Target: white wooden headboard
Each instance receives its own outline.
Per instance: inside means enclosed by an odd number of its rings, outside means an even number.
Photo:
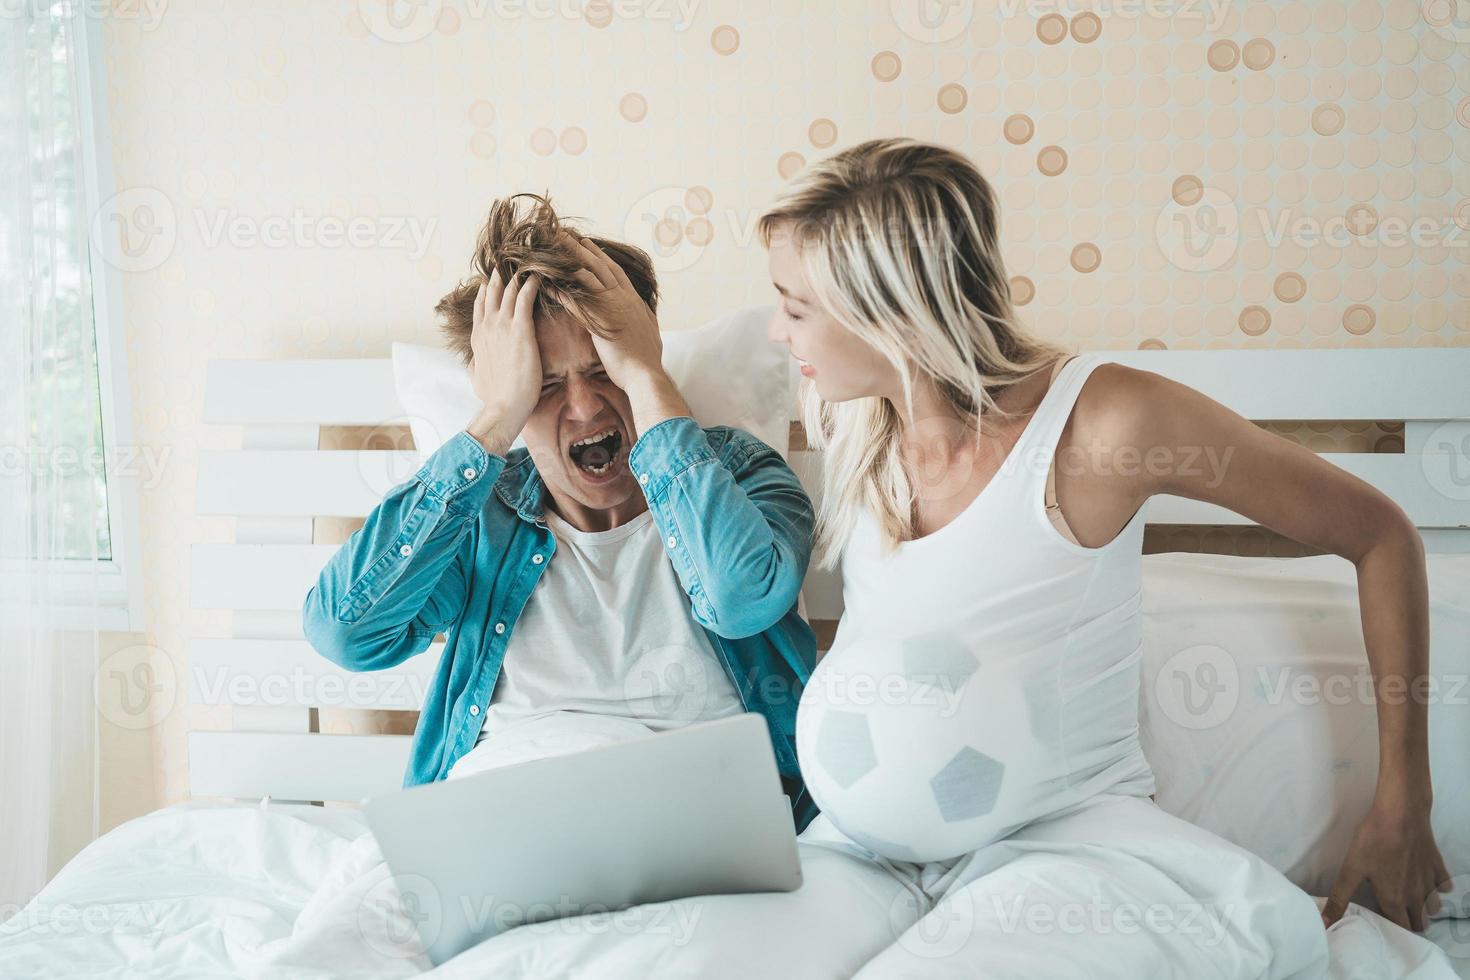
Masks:
[[[416,711],[443,644],[389,671],[348,673],[315,653],[302,637],[300,613],[304,596],[337,546],[312,544],[313,518],[364,518],[391,487],[412,477],[420,462],[415,452],[319,450],[322,426],[384,426],[403,422],[389,359],[212,361],[206,381],[205,423],[243,426],[242,449],[201,454],[196,511],[238,518],[234,543],[193,545],[190,601],[195,609],[233,609],[233,636],[195,639],[189,646],[187,669],[191,702],[232,705],[232,730],[189,733],[191,793],[195,796],[353,801],[398,788],[405,768],[410,736],[317,733],[315,709],[350,708]],[[1422,530],[1429,550],[1470,552],[1470,348],[1412,349],[1137,351],[1103,352],[1108,359],[1161,374],[1190,385],[1252,420],[1402,420],[1404,452],[1323,454],[1395,499]],[[1196,501],[1158,496],[1147,504],[1148,524],[1249,524],[1239,515]],[[813,572],[804,591],[807,614],[824,636],[841,612],[840,583],[834,574]],[[814,496],[820,492],[816,454],[794,447],[791,462]],[[805,446],[794,422],[793,447]]]

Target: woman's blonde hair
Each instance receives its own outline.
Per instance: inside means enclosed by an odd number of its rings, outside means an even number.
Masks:
[[[1067,351],[1027,332],[1016,320],[999,246],[997,202],[991,186],[966,156],[945,147],[897,138],[867,141],[811,166],[791,183],[759,222],[758,230],[767,248],[778,235],[789,235],[818,303],[835,319],[881,353],[898,370],[910,415],[915,382],[927,381],[981,437],[981,416],[1003,415],[993,396],[1052,364]],[[900,410],[886,398],[873,396],[836,404],[823,401],[808,383],[802,389],[803,415],[810,445],[823,451],[824,493],[818,516],[819,562],[834,565],[862,509],[874,514],[888,548],[915,535],[915,492],[899,454],[903,437]]]

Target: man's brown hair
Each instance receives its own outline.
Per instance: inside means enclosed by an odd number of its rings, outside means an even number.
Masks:
[[[449,346],[466,365],[472,360],[471,338],[475,294],[497,268],[503,284],[519,274],[533,273],[542,279],[533,310],[535,316],[567,314],[599,336],[606,336],[606,329],[598,320],[595,293],[575,277],[583,267],[578,255],[559,236],[564,230],[579,239],[587,237],[624,270],[633,286],[652,311],[657,309],[658,289],[652,261],[644,251],[632,245],[582,234],[572,222],[557,215],[548,196],[526,193],[493,200],[471,264],[476,273],[460,283],[434,306]]]

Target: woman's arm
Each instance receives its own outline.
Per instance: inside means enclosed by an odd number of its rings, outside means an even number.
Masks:
[[[1089,398],[1097,405],[1085,425],[1114,492],[1140,506],[1152,494],[1164,493],[1217,504],[1303,544],[1341,556],[1355,564],[1365,646],[1374,680],[1381,757],[1374,801],[1349,850],[1323,914],[1328,925],[1341,916],[1355,888],[1365,879],[1372,883],[1385,916],[1406,927],[1423,930],[1425,899],[1450,879],[1430,829],[1431,786],[1425,689],[1429,665],[1428,592],[1421,534],[1399,506],[1375,488],[1306,449],[1270,433],[1195,390],[1154,373],[1105,364],[1096,370],[1107,378]]]

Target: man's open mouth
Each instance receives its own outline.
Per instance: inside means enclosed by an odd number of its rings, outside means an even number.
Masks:
[[[593,476],[601,476],[609,472],[619,460],[622,447],[622,433],[615,427],[608,427],[574,443],[568,449],[569,456],[577,467]]]

